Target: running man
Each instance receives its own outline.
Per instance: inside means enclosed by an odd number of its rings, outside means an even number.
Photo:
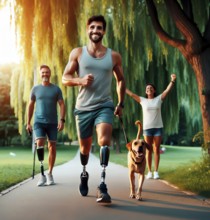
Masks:
[[[89,176],[85,167],[88,163],[89,155],[91,149],[93,132],[94,127],[96,127],[98,145],[100,146],[100,163],[102,167],[101,182],[97,190],[97,202],[109,203],[111,202],[111,198],[107,191],[107,187],[105,183],[105,169],[108,164],[109,158],[109,148],[111,143],[113,119],[114,115],[121,116],[124,105],[125,87],[125,82],[123,74],[121,55],[102,44],[102,40],[106,30],[106,21],[102,15],[97,15],[89,18],[87,22],[87,33],[89,37],[89,42],[87,46],[85,46],[73,49],[70,54],[69,60],[64,71],[62,79],[63,84],[67,86],[79,86],[79,95],[78,93],[75,109],[75,113],[80,149],[80,155],[81,163],[83,167],[83,171],[80,176],[81,182],[79,189],[82,196],[87,196],[88,192],[88,180]],[[113,74],[116,80],[118,103],[115,108],[111,96],[111,87]]]

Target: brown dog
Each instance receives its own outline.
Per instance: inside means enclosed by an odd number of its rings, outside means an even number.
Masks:
[[[144,175],[146,164],[146,157],[145,159],[146,152],[146,148],[149,149],[149,146],[144,140],[140,139],[142,130],[142,125],[140,121],[136,121],[135,123],[138,127],[138,131],[136,139],[128,143],[126,146],[128,149],[129,150],[128,155],[128,167],[129,171],[130,191],[130,198],[135,198],[138,200],[142,200],[141,194],[142,192],[142,188],[144,180]],[[137,191],[135,194],[135,173],[137,173],[139,174],[139,178]]]

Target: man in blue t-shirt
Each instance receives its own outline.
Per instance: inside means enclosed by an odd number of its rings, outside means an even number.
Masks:
[[[57,86],[51,83],[50,84],[51,69],[46,65],[42,65],[40,68],[40,76],[42,80],[41,84],[33,87],[31,91],[30,100],[28,108],[28,117],[26,129],[29,133],[32,133],[32,127],[30,123],[34,112],[34,126],[33,126],[36,144],[37,144],[37,148],[38,158],[41,154],[38,153],[42,152],[43,153],[46,137],[48,138],[48,143],[49,155],[48,159],[49,171],[47,177],[41,174],[41,177],[37,185],[38,186],[42,186],[46,184],[49,185],[53,185],[54,181],[52,173],[56,157],[56,150],[57,132],[63,130],[65,121],[65,106],[63,98],[61,89]],[[57,111],[57,102],[60,107],[60,119],[58,122]],[[34,105],[35,107],[35,113],[34,110]]]

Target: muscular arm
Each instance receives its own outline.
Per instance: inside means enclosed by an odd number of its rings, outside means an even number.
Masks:
[[[114,63],[114,68],[113,68],[115,79],[116,77],[116,81],[118,100],[118,104],[123,103],[124,101],[125,92],[126,86],[124,77],[123,72],[122,66],[122,62],[120,54],[116,52],[112,52],[112,55]],[[121,116],[122,112],[122,107],[120,112],[119,108],[120,106],[121,105],[118,105],[115,111],[115,114]]]
[[[75,72],[79,71],[78,70],[78,58],[81,52],[81,49],[79,48],[75,48],[70,54],[68,63],[67,64],[64,71],[62,78],[62,83],[66,86],[79,86],[80,84],[80,79],[79,77],[75,77]]]
[[[32,133],[32,128],[30,122],[31,124],[31,120],[33,115],[35,102],[36,101],[30,100],[28,108],[27,120],[27,124],[26,129],[27,131]]]
[[[78,72],[79,66],[78,61],[80,57],[82,52],[82,48],[74,48],[70,54],[69,61],[66,66],[62,77],[62,83],[66,86],[87,86],[91,85],[94,79],[92,74],[91,73],[87,75],[82,78],[75,76],[75,73]]]
[[[131,97],[136,101],[139,103],[141,102],[141,101],[140,97],[132,92],[128,89],[126,89],[126,94],[127,94]]]
[[[163,92],[161,96],[161,98],[162,100],[166,98],[166,97],[173,87],[176,79],[176,75],[174,74],[171,75],[171,80],[168,86],[167,87]]]
[[[64,100],[59,100],[58,103],[60,107],[60,119],[64,119],[65,119],[65,107]],[[64,122],[63,122],[60,120],[59,119],[58,127],[58,131],[59,131],[63,130],[64,126]]]
[[[60,108],[60,117],[61,119],[65,119],[65,107],[64,100],[60,100],[58,101]]]

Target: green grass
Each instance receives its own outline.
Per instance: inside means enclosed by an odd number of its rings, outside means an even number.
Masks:
[[[161,157],[160,161],[159,172],[164,169],[174,169],[181,165],[188,164],[194,161],[196,161],[200,160],[202,156],[202,152],[200,147],[186,147],[168,146],[163,145],[161,146],[166,148],[166,151],[159,157]],[[120,164],[124,166],[127,166],[127,149],[123,150],[121,154],[115,154],[113,151],[110,155],[110,160],[115,163]]]
[[[0,186],[0,192],[32,176],[33,164],[33,154],[30,148],[22,147],[1,147],[0,150],[0,181],[1,179]],[[57,156],[55,165],[58,165],[66,162],[72,159],[75,155],[78,149],[78,146],[57,146]],[[36,156],[36,160],[35,173],[40,173],[40,166]],[[46,149],[45,151],[45,159],[46,161],[48,157],[48,153]],[[49,167],[45,165],[44,168],[46,169]]]
[[[181,189],[197,193],[197,194],[205,197],[210,198],[210,159],[207,155],[203,160],[201,148],[197,147],[186,147],[168,146],[164,146],[166,150],[161,156],[159,169],[159,173],[161,178],[177,186]],[[0,148],[0,191],[8,188],[32,176],[33,160],[33,156],[31,149],[27,148],[19,147],[10,147],[6,148]],[[72,159],[75,155],[78,149],[78,146],[57,146],[57,152],[56,165],[64,163]],[[127,150],[125,149],[119,154],[117,154],[112,150],[110,154],[110,161],[127,167]],[[38,161],[36,157],[36,168],[35,173],[40,173],[40,168]],[[47,152],[45,149],[45,158],[47,158]],[[99,152],[96,152],[95,155],[99,157]]]

